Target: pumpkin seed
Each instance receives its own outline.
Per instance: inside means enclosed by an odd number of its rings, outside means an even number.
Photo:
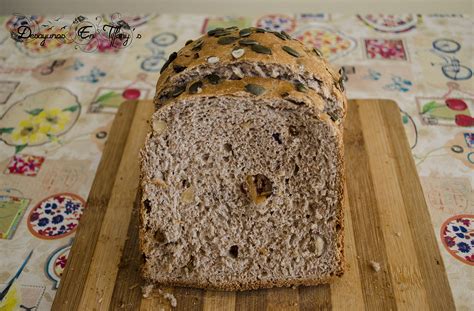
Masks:
[[[219,37],[231,34],[232,31],[226,30],[219,30],[221,31],[217,31],[214,35],[214,37]]]
[[[243,39],[239,41],[239,44],[242,45],[247,46],[254,45],[258,44],[258,42],[254,40],[248,39]]]
[[[218,39],[217,43],[223,45],[227,45],[232,43],[238,40],[240,38],[232,36],[227,36],[229,37],[222,37]]]
[[[217,33],[219,31],[225,30],[221,27],[219,27],[208,31],[207,34],[210,36],[214,36],[216,32]]]
[[[174,52],[170,54],[169,57],[168,61],[172,62],[173,61],[177,58],[177,52]]]
[[[173,90],[172,95],[173,97],[177,97],[178,96],[184,92],[186,88],[186,86],[179,86],[177,87]]]
[[[231,53],[233,57],[237,59],[244,55],[245,51],[243,48],[240,48],[233,50]]]
[[[174,52],[170,54],[168,59],[165,63],[160,70],[160,74],[168,67],[170,63],[176,59],[177,55],[177,54],[178,53]]]
[[[241,37],[245,37],[249,36],[252,32],[252,29],[250,28],[245,28],[239,31],[240,38]]]
[[[201,50],[202,46],[204,42],[203,40],[197,40],[192,49],[193,51],[197,51]]]
[[[203,83],[200,81],[198,81],[194,83],[189,87],[189,93],[194,94],[203,92],[202,91]]]
[[[313,51],[317,56],[322,57],[323,57],[323,56],[322,52],[318,49],[317,48],[313,48]]]
[[[272,53],[271,49],[270,49],[267,47],[263,46],[259,44],[254,44],[256,45],[252,45],[251,48],[252,50],[258,53],[271,55]]]
[[[186,46],[193,42],[193,40],[189,39],[191,40],[188,40],[186,41],[185,46]]]
[[[220,79],[220,77],[218,75],[214,74],[210,74],[206,76],[207,79],[210,83],[215,85],[219,83]]]
[[[281,31],[281,34],[287,38],[288,40],[292,40],[292,38],[289,34],[284,31]]]
[[[302,92],[307,92],[308,89],[307,89],[305,85],[299,82],[297,82],[296,81],[295,86],[297,90],[297,91]]]
[[[181,72],[187,68],[186,66],[183,66],[176,64],[172,66],[174,67],[173,68],[176,73],[177,73]]]
[[[208,63],[213,64],[219,62],[220,59],[218,58],[220,57],[212,56],[208,58],[207,61]]]
[[[262,94],[266,91],[265,88],[259,85],[255,84],[248,84],[245,86],[245,90],[250,93],[254,95],[258,96]]]
[[[299,57],[300,55],[299,53],[290,47],[288,46],[282,46],[282,49],[289,54],[295,57]]]
[[[274,35],[282,40],[286,40],[286,37],[282,34],[278,32],[274,31],[270,32],[273,34],[274,34]]]

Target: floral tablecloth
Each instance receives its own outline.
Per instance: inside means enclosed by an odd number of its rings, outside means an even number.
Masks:
[[[473,18],[466,16],[445,14],[423,15],[348,15],[316,14],[267,14],[257,18],[147,14],[139,15],[115,14],[64,16],[0,16],[0,285],[0,292],[6,295],[0,304],[0,309],[49,310],[56,292],[81,215],[87,207],[85,203],[116,111],[125,99],[152,99],[160,69],[169,55],[187,41],[214,27],[236,25],[240,27],[255,26],[286,32],[308,44],[318,48],[335,66],[343,66],[347,77],[346,86],[349,98],[390,98],[398,103],[431,216],[434,231],[445,265],[457,308],[461,310],[474,309],[474,199],[472,187],[474,176],[474,95]],[[106,24],[124,26],[126,36],[112,36]],[[19,29],[26,24],[34,35],[27,37]],[[89,25],[78,38],[78,25]]]

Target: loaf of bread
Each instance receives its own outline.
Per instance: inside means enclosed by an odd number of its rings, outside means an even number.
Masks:
[[[144,256],[143,277],[150,283],[226,290],[245,290],[278,286],[313,285],[327,282],[344,271],[343,241],[343,189],[344,177],[342,133],[346,102],[341,74],[333,70],[317,50],[311,50],[285,33],[270,32],[257,28],[238,29],[231,27],[214,29],[195,41],[189,41],[178,53],[173,53],[163,67],[156,89],[155,104],[157,108],[151,119],[151,128],[140,154],[142,202],[140,213],[140,246]]]

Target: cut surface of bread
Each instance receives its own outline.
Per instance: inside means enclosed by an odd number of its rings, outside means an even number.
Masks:
[[[276,80],[270,82],[256,79],[246,78],[241,81],[230,81],[220,86],[200,86],[201,91],[189,95],[189,87],[182,95],[163,105],[152,117],[153,127],[141,152],[141,175],[142,199],[140,230],[140,242],[145,261],[142,272],[146,280],[156,284],[177,285],[226,290],[243,290],[278,286],[311,285],[328,282],[331,278],[344,272],[342,227],[343,175],[342,135],[338,125],[318,108],[318,94],[304,93],[309,99],[309,103],[297,103],[274,94],[286,93],[293,86],[289,82]]]

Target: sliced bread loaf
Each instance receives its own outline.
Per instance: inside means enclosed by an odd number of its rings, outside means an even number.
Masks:
[[[315,90],[284,80],[244,76],[241,80],[221,80],[217,82],[200,75],[188,79],[185,87],[161,102],[152,119],[153,130],[149,134],[141,154],[141,173],[142,201],[140,229],[140,244],[145,260],[142,273],[145,279],[153,283],[228,290],[243,290],[276,286],[311,285],[327,282],[344,271],[342,206],[343,198],[343,152],[341,126],[325,113],[326,99]]]
[[[263,77],[289,81],[294,83],[298,83],[319,93],[325,102],[324,111],[334,119],[344,119],[346,102],[343,92],[344,88],[341,75],[332,69],[317,49],[310,49],[299,41],[291,38],[287,33],[270,32],[257,28],[238,29],[230,26],[230,28],[213,30],[195,41],[188,41],[187,45],[177,52],[172,53],[162,69],[162,73],[157,84],[155,100],[158,106],[178,92],[190,82],[212,74],[214,79],[227,80],[236,80],[245,77]]]

